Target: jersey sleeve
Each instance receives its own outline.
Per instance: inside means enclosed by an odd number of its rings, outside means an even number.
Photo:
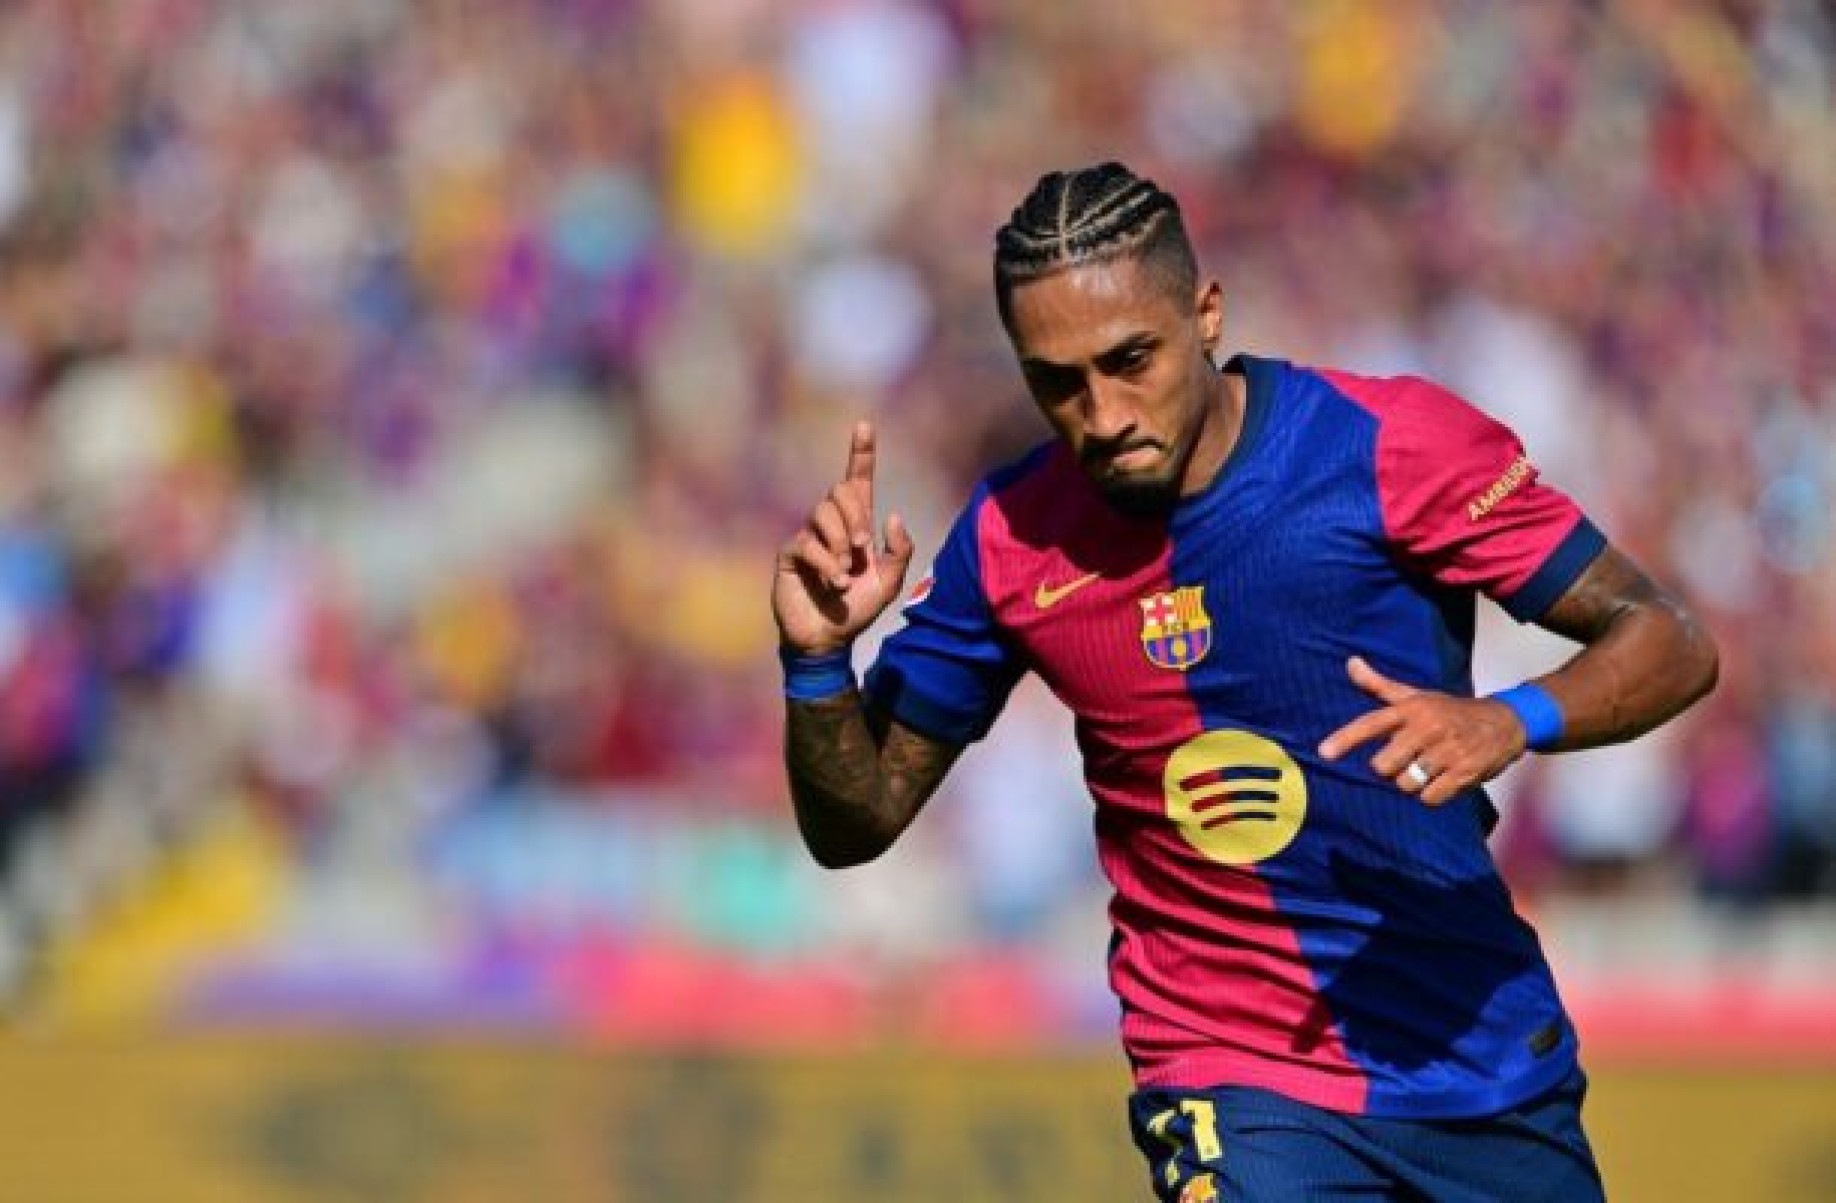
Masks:
[[[1606,547],[1605,537],[1567,494],[1543,482],[1515,433],[1450,391],[1422,379],[1399,380],[1379,430],[1376,468],[1385,530],[1402,556],[1415,567],[1444,584],[1480,589],[1521,622],[1538,619]]]
[[[1023,671],[1013,648],[1001,637],[983,588],[977,530],[980,512],[989,497],[983,485],[951,529],[936,557],[931,577],[919,584],[904,608],[904,624],[885,641],[863,684],[868,702],[904,725],[928,736],[954,744],[971,743],[985,737]]]

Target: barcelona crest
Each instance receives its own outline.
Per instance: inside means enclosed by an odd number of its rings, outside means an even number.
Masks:
[[[1139,600],[1143,617],[1140,639],[1148,659],[1158,667],[1184,671],[1204,658],[1212,646],[1212,622],[1203,605],[1203,586],[1187,586]]]
[[[1219,1198],[1214,1175],[1210,1173],[1202,1173],[1190,1181],[1185,1187],[1180,1196],[1180,1203],[1216,1203]]]

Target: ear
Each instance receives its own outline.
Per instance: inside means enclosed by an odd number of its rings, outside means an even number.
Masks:
[[[1201,332],[1202,344],[1206,355],[1209,359],[1221,341],[1223,325],[1224,307],[1221,286],[1216,279],[1209,279],[1200,284],[1196,297],[1196,306]]]

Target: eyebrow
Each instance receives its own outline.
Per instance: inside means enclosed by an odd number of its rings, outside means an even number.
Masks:
[[[1151,348],[1161,341],[1160,336],[1150,331],[1139,331],[1123,338],[1092,356],[1092,362],[1100,363],[1131,351]],[[1020,365],[1024,371],[1047,373],[1075,371],[1078,365],[1065,364],[1034,356],[1020,358]]]

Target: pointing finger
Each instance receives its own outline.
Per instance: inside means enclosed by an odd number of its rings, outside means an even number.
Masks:
[[[852,432],[847,467],[844,479],[851,482],[858,481],[871,485],[874,476],[876,452],[874,428],[870,422],[864,420],[856,423]]]
[[[1319,755],[1328,760],[1334,760],[1352,748],[1376,738],[1391,734],[1401,727],[1404,721],[1403,714],[1392,708],[1385,708],[1361,715],[1328,736],[1319,746]]]
[[[858,551],[867,549],[871,541],[873,520],[870,486],[863,486],[854,482],[845,482],[831,491],[831,498],[846,526],[848,546]]]
[[[1354,683],[1383,702],[1394,704],[1415,695],[1419,691],[1412,687],[1393,680],[1374,669],[1362,656],[1352,656],[1347,663],[1348,674]]]

